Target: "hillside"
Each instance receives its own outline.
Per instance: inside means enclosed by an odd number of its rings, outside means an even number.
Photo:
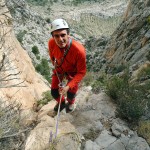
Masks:
[[[0,87],[1,88],[0,95],[4,98],[1,100],[8,102],[8,108],[14,104],[12,104],[16,100],[22,104],[21,110],[19,114],[20,119],[16,119],[18,124],[12,125],[8,118],[14,115],[7,110],[5,112],[4,106],[0,104],[0,113],[3,117],[5,113],[6,118],[0,117],[2,125],[0,128],[0,147],[4,150],[12,149],[33,150],[43,150],[47,149],[66,150],[134,150],[150,150],[149,143],[150,145],[149,110],[150,106],[149,99],[150,95],[149,90],[149,70],[141,70],[149,67],[149,23],[149,12],[150,1],[130,1],[127,8],[127,1],[114,0],[96,1],[94,4],[92,0],[78,3],[71,3],[80,1],[70,0],[59,1],[48,0],[34,1],[36,0],[20,1],[7,0],[7,5],[13,17],[12,18],[4,2],[0,2],[0,20],[3,28],[0,28],[1,33],[0,50],[0,81],[5,77],[13,75],[13,79],[7,77],[8,81],[2,81]],[[47,54],[47,42],[50,36],[49,29],[50,21],[58,17],[63,17],[68,21],[71,27],[71,36],[76,39],[81,41],[87,48],[87,64],[88,72],[76,97],[77,106],[76,111],[67,114],[65,110],[61,112],[58,124],[57,123],[58,116],[54,116],[53,109],[55,102],[48,94],[41,99],[43,92],[49,90],[49,83],[40,75],[35,71],[36,65],[41,63],[42,68],[42,60],[50,61]],[[19,82],[21,87],[9,88],[7,86],[16,84]],[[39,52],[34,53],[33,50],[37,46]],[[129,66],[129,75],[125,74]],[[4,62],[9,62],[9,69]],[[145,74],[137,76],[140,71]],[[58,134],[56,137],[56,131],[58,127]],[[7,68],[10,71],[6,72]],[[48,71],[52,69],[48,68]]]
[[[146,63],[148,64],[149,60],[149,49],[150,45],[149,40],[149,31],[150,27],[149,18],[150,14],[149,13],[149,1],[142,1],[138,2],[134,1],[131,0],[126,11],[124,15],[123,20],[112,35],[111,34],[111,39],[108,43],[104,45],[105,47],[106,45],[105,50],[102,55],[98,55],[100,56],[95,59],[100,62],[101,66],[99,69],[104,69],[110,73],[113,73],[113,70],[115,70],[115,68],[119,68],[119,66],[129,65],[130,67],[130,71],[133,72],[139,68]],[[97,45],[95,41],[94,49],[96,49],[99,51],[101,51],[101,49],[99,46],[98,48],[99,40],[97,40]]]
[[[1,68],[0,72],[1,80],[0,79],[1,84],[0,89],[1,87],[0,93],[0,97],[3,97],[3,99],[9,99],[10,101],[19,100],[22,104],[22,108],[32,108],[37,99],[40,99],[43,92],[49,90],[49,86],[46,85],[47,81],[40,75],[36,72],[31,60],[26,51],[22,48],[20,44],[16,38],[13,30],[12,19],[12,18],[4,2],[0,2],[1,9],[0,13],[1,25],[0,31],[1,35],[1,39],[0,43],[1,47],[0,51],[1,53],[0,60]],[[38,87],[42,87],[42,90],[38,88]]]

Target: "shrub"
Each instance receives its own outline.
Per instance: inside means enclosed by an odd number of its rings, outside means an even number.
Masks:
[[[150,16],[148,16],[147,21],[150,26]]]
[[[126,69],[126,66],[123,64],[119,64],[121,65],[116,65],[113,69],[112,73],[113,71],[113,75],[114,74],[121,72],[125,69]]]
[[[112,99],[117,101],[119,98],[121,94],[125,92],[126,93],[129,88],[129,80],[128,82],[129,78],[129,74],[126,72],[127,73],[123,73],[125,74],[121,76],[123,77],[119,77],[115,75],[109,78],[109,77],[107,78],[106,83],[106,92]]]
[[[40,54],[39,53],[39,50],[37,46],[33,46],[32,48],[32,52],[36,55]]]
[[[150,66],[148,66],[144,68],[138,73],[137,79],[138,77],[138,80],[142,80],[140,79],[145,78],[146,80],[147,76],[150,77]]]
[[[25,144],[27,134],[30,132],[31,128],[30,126],[30,128],[26,126],[21,125],[22,121],[20,117],[20,113],[21,111],[20,106],[22,105],[17,102],[14,102],[10,103],[10,101],[4,101],[0,99],[0,148],[2,148],[4,150],[19,149],[23,149],[23,145]]]
[[[132,122],[138,121],[142,115],[144,115],[145,112],[147,108],[148,102],[149,100],[147,96],[149,92],[148,91],[149,87],[146,83],[146,85],[135,85],[130,83],[129,78],[129,73],[128,71],[121,77],[113,76],[113,77],[108,79],[107,81],[106,88],[106,92],[109,96],[113,98],[113,99],[117,104],[117,113],[119,116]]]
[[[23,39],[24,35],[28,32],[25,30],[24,31],[20,31],[17,35],[17,37],[18,41],[22,44]]]
[[[43,58],[42,57],[41,63],[37,65],[36,66],[35,68],[37,72],[38,72],[45,77],[45,78],[49,83],[50,81],[50,68],[48,62],[48,60]]]
[[[103,87],[104,87],[106,83],[105,84],[106,80],[105,82],[106,78],[106,74],[104,73],[100,73],[102,74],[98,73],[100,74],[94,76],[94,78],[96,78],[92,85],[92,91],[95,93],[99,93]]]
[[[40,60],[40,56],[36,56],[36,59],[39,60]]]
[[[83,80],[83,81],[85,85],[86,86],[91,85],[94,79],[93,74],[92,72],[87,72]]]
[[[150,50],[146,56],[147,60],[150,61]]]
[[[112,99],[117,105],[117,107],[116,112],[118,116],[131,122],[137,122],[144,114],[145,116],[145,112],[149,110],[150,106],[150,100],[149,102],[150,92],[150,81],[147,80],[147,82],[140,84],[135,83],[137,84],[130,83],[130,77],[129,70],[125,70],[123,74],[121,76],[111,75],[107,74],[107,77],[105,73],[103,74],[99,74],[95,81],[93,82],[92,87],[92,91],[96,93],[99,93],[102,88],[105,90],[105,91]]]
[[[49,23],[51,22],[50,18],[46,18],[46,22]]]
[[[73,0],[73,3],[75,6],[83,2],[80,0]]]
[[[121,79],[115,76],[114,77],[108,80],[106,85],[107,89],[106,92],[112,99],[117,100],[118,100],[119,96],[120,95],[118,94],[122,92],[124,88],[124,83],[125,85],[124,80]]]
[[[19,131],[19,112],[20,112],[19,108],[19,104],[15,103],[9,104],[7,107],[7,103],[9,102],[2,102],[1,100],[0,111],[0,140],[3,137],[8,136],[15,133]]]
[[[37,64],[39,65],[36,65],[35,69],[37,69],[35,70],[41,74],[43,74],[43,71],[44,69],[41,64]]]
[[[43,93],[42,96],[43,98],[36,103],[39,105],[45,105],[53,99],[51,95],[50,91],[47,91]]]
[[[135,89],[137,88],[131,87],[130,87],[128,91],[129,92],[121,93],[123,94],[119,96],[119,101],[117,109],[117,113],[119,116],[132,122],[137,121],[138,121],[141,116],[144,115],[146,109],[146,105],[147,105],[144,93],[142,91]]]

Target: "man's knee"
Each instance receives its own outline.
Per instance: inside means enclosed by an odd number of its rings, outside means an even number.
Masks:
[[[67,92],[67,98],[71,100],[73,100],[75,98],[76,94],[75,93]]]
[[[59,93],[58,89],[51,89],[51,94],[54,99],[57,99],[59,97]]]

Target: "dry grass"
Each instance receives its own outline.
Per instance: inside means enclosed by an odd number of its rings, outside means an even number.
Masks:
[[[138,130],[138,134],[144,138],[145,138],[149,145],[150,145],[150,120],[146,120],[148,121],[141,121],[139,124]]]

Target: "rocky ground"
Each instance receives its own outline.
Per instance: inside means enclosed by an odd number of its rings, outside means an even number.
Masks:
[[[78,149],[85,150],[150,150],[150,148],[145,140],[137,135],[137,132],[132,130],[126,122],[117,117],[115,113],[116,107],[111,101],[109,97],[102,91],[98,94],[93,94],[91,91],[91,87],[82,87],[80,91],[77,96],[77,107],[75,111],[71,113],[65,113],[64,109],[60,114],[58,125],[58,132],[56,140],[55,138],[56,128],[56,124],[57,116],[53,117],[53,108],[56,102],[52,101],[48,103],[48,104],[41,108],[38,114],[38,120],[39,124],[32,130],[26,141],[25,150],[29,150],[30,149],[35,150],[39,150],[48,149],[51,145],[54,148],[64,150],[69,150],[70,148],[74,150],[80,150]],[[53,139],[53,143],[49,141],[49,138]],[[50,138],[52,136],[49,136],[53,134],[53,138]]]

